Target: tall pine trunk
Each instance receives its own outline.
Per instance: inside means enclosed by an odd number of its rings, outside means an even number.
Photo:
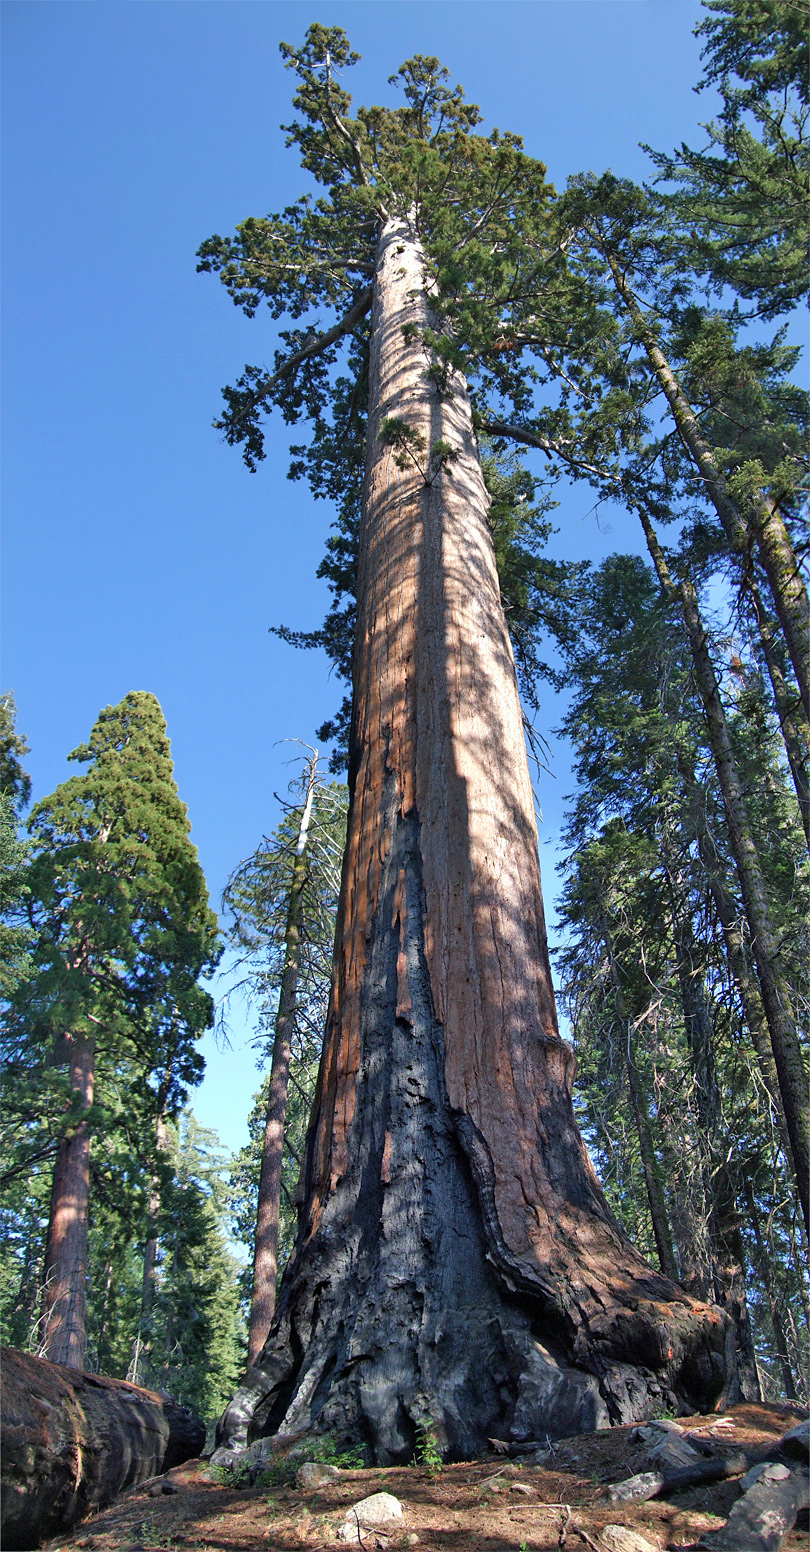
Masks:
[[[662,1272],[674,1282],[679,1279],[659,1165],[651,1133],[648,1106],[642,1089],[634,1052],[632,1021],[627,1014],[619,969],[615,958],[612,937],[604,910],[600,907],[600,928],[607,952],[610,978],[613,989],[616,1013],[622,1035],[623,1057],[634,1121],[639,1144],[639,1152],[656,1248]]]
[[[775,1065],[805,1227],[810,1235],[810,1128],[806,1104],[807,1075],[792,1006],[791,991],[782,969],[779,939],[771,919],[767,887],[747,813],[744,791],[736,765],[730,734],[693,582],[685,573],[675,588],[660,544],[646,511],[638,510],[653,563],[665,594],[679,598],[728,826],[729,840],[740,884]]]
[[[280,1287],[275,1323],[261,1356],[220,1423],[220,1442],[309,1427],[364,1443],[378,1463],[409,1458],[419,1425],[430,1418],[445,1452],[460,1458],[485,1448],[487,1436],[546,1438],[649,1414],[657,1405],[709,1406],[723,1387],[725,1321],[718,1311],[694,1302],[640,1259],[614,1221],[579,1138],[571,1100],[574,1057],[557,1032],[540,885],[536,824],[512,654],[503,612],[466,384],[458,372],[432,372],[421,333],[431,322],[422,250],[408,221],[389,220],[379,241],[372,323],[368,444],[359,564],[350,815],[337,934],[332,999],[307,1148],[298,1241]]]
[[[787,755],[806,841],[810,850],[810,729],[800,699],[788,684],[778,638],[776,622],[769,616],[755,582],[749,582],[749,590],[757,623],[760,642],[772,689],[774,702]]]
[[[54,1171],[43,1274],[42,1326],[39,1354],[54,1362],[78,1369],[84,1368],[86,1349],[86,1293],[91,1136],[84,1114],[93,1104],[95,1069],[95,1040],[82,1036],[65,1036],[62,1042],[66,1049],[69,1085],[77,1107],[77,1117],[60,1140]]]
[[[744,558],[752,541],[757,546],[795,674],[806,719],[810,721],[810,605],[798,560],[777,502],[761,492],[750,497],[744,511],[731,499],[724,476],[711,447],[705,441],[696,416],[642,312],[618,260],[610,250],[604,250],[618,292],[642,341],[649,361],[666,398],[681,439],[702,480],[707,495],[716,512],[733,552]]]
[[[248,1368],[255,1364],[267,1338],[275,1309],[284,1134],[291,1059],[291,1040],[295,1019],[304,895],[307,872],[307,844],[315,786],[318,753],[309,762],[306,796],[296,847],[285,929],[285,951],[274,1037],[259,1184],[247,1361]]]

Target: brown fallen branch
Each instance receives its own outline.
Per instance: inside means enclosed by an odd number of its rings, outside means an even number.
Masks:
[[[123,1381],[85,1373],[7,1348],[2,1348],[2,1545],[5,1552],[27,1552],[49,1537],[62,1534],[91,1511],[106,1506],[126,1488],[198,1456],[205,1442],[205,1427],[189,1408]]]
[[[613,1485],[608,1490],[607,1495],[609,1502],[640,1502],[672,1494],[690,1487],[705,1485],[743,1474],[751,1463],[749,1455],[741,1450],[713,1459],[700,1459],[690,1466],[671,1471],[653,1470],[639,1474]]]
[[[675,1470],[657,1469],[635,1475],[609,1487],[607,1495],[610,1502],[641,1502],[656,1497],[664,1497],[693,1486],[699,1486],[741,1475],[754,1466],[768,1463],[785,1465],[794,1472],[798,1464],[807,1467],[810,1444],[808,1425],[805,1421],[771,1444],[751,1450],[729,1450],[727,1445],[721,1445],[722,1452],[712,1458],[698,1460],[692,1465]],[[685,1438],[689,1443],[705,1449],[708,1442],[686,1434]]]

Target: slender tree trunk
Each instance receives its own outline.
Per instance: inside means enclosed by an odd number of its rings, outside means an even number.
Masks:
[[[635,1126],[639,1142],[639,1150],[654,1238],[662,1272],[674,1282],[679,1281],[679,1271],[674,1252],[659,1166],[650,1132],[648,1109],[642,1091],[634,1055],[632,1023],[627,1014],[621,979],[615,957],[611,932],[603,911],[600,926],[608,957],[608,964],[617,1017],[623,1036],[623,1056]]]
[[[97,1366],[98,1372],[106,1373],[106,1346],[107,1326],[110,1309],[113,1275],[113,1261],[108,1261],[104,1269],[103,1279],[104,1285],[104,1292],[98,1325],[97,1342],[98,1361]]]
[[[753,582],[749,587],[757,622],[758,630],[794,786],[801,819],[807,843],[810,850],[810,773],[808,769],[810,758],[810,730],[800,699],[787,682],[778,640],[776,623],[768,614],[757,586]]]
[[[755,1250],[754,1257],[756,1269],[765,1292],[775,1341],[775,1354],[780,1368],[785,1395],[788,1400],[798,1399],[790,1357],[790,1347],[780,1313],[778,1299],[775,1295],[771,1270],[769,1250],[762,1237],[759,1213],[750,1181],[745,1181],[745,1192],[749,1221],[754,1237]]]
[[[275,1308],[278,1261],[278,1247],[284,1135],[291,1057],[291,1040],[295,1022],[301,927],[307,871],[307,844],[315,786],[318,755],[316,751],[309,763],[305,802],[299,828],[286,920],[284,960],[275,1028],[259,1187],[247,1361],[248,1369],[255,1364],[267,1338]]]
[[[338,923],[332,1000],[308,1143],[298,1242],[280,1287],[275,1321],[261,1358],[221,1421],[220,1441],[309,1427],[365,1442],[377,1462],[410,1458],[418,1425],[430,1417],[446,1452],[461,1458],[481,1450],[487,1437],[553,1436],[647,1414],[668,1393],[676,1405],[709,1405],[724,1383],[725,1318],[644,1265],[614,1221],[578,1136],[571,1099],[573,1054],[558,1035],[544,927],[534,810],[511,647],[504,618],[466,383],[454,370],[432,372],[421,333],[431,322],[422,249],[408,221],[390,220],[379,242],[372,325],[366,478],[359,559],[349,831]]]
[[[639,514],[657,574],[667,595],[679,597],[727,820],[731,846],[740,882],[785,1117],[805,1225],[810,1233],[810,1131],[806,1107],[807,1078],[793,1014],[790,989],[781,973],[779,943],[770,919],[767,891],[754,840],[748,821],[742,786],[736,766],[729,731],[694,587],[689,579],[683,576],[675,588],[664,555],[648,515],[639,507]]]
[[[728,1161],[729,1141],[722,1129],[721,1098],[713,1047],[713,1031],[702,966],[696,964],[696,949],[691,922],[679,904],[673,879],[673,914],[682,1005],[695,1093],[695,1105],[700,1136],[702,1193],[715,1299],[731,1318],[735,1329],[739,1382],[742,1395],[747,1400],[761,1400],[745,1287],[745,1254],[739,1227],[735,1188]]]
[[[715,1296],[719,1305],[726,1310],[733,1322],[736,1339],[738,1372],[742,1399],[760,1402],[762,1396],[746,1290],[746,1256],[740,1228],[734,1185],[730,1171],[721,1160],[718,1164],[714,1180],[709,1225],[712,1247]]]
[[[696,842],[707,885],[721,928],[731,975],[739,994],[746,1024],[757,1060],[758,1073],[768,1097],[774,1122],[788,1167],[794,1176],[792,1156],[766,1019],[756,978],[750,966],[743,939],[743,927],[738,905],[731,892],[724,863],[709,832],[706,815],[706,799],[699,786],[692,767],[682,747],[676,745],[678,767],[690,806],[690,826]]]
[[[73,1368],[83,1369],[86,1350],[86,1295],[88,1214],[91,1138],[86,1121],[81,1118],[81,1112],[89,1109],[93,1102],[95,1067],[95,1040],[82,1036],[64,1036],[63,1043],[66,1049],[70,1090],[78,1099],[79,1117],[60,1141],[53,1177],[49,1225],[44,1259],[41,1356]]]
[[[672,413],[678,432],[703,481],[707,495],[715,509],[733,550],[745,558],[751,532],[759,550],[800,691],[806,717],[810,721],[810,606],[793,548],[777,503],[760,493],[747,502],[745,518],[729,495],[726,482],[713,453],[703,437],[699,422],[642,312],[616,256],[609,250],[604,250],[616,288],[636,327]]]
[[[157,1266],[161,1201],[161,1183],[159,1174],[156,1169],[151,1177],[147,1211],[147,1222],[144,1249],[141,1294],[141,1312],[132,1357],[127,1374],[128,1382],[143,1386],[150,1382],[152,1365],[154,1316],[157,1293]],[[155,1146],[158,1157],[168,1151],[169,1135],[164,1112],[169,1085],[167,1080],[157,1095],[158,1111],[155,1127]]]

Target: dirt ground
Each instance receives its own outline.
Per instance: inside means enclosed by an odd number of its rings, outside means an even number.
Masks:
[[[157,1552],[157,1548],[193,1552],[311,1552],[342,1545],[335,1537],[350,1505],[375,1492],[386,1491],[400,1499],[405,1516],[396,1528],[361,1533],[365,1552],[414,1547],[423,1552],[548,1552],[561,1547],[570,1552],[604,1552],[599,1532],[609,1525],[623,1525],[644,1535],[656,1552],[693,1546],[704,1533],[723,1524],[740,1489],[734,1480],[685,1491],[672,1498],[634,1505],[608,1504],[604,1486],[651,1467],[642,1444],[632,1440],[629,1426],[561,1441],[543,1465],[518,1464],[495,1454],[479,1461],[444,1466],[432,1476],[421,1466],[351,1470],[317,1490],[303,1491],[293,1486],[237,1488],[206,1479],[206,1462],[191,1462],[133,1490],[103,1512],[81,1523],[69,1538],[47,1543],[51,1552],[93,1548],[93,1552]],[[680,1425],[709,1439],[751,1449],[769,1445],[803,1416],[786,1407],[742,1404],[723,1415],[679,1419]],[[807,1552],[807,1530],[794,1530],[784,1543],[784,1552]]]

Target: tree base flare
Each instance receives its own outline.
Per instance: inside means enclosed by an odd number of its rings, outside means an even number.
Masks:
[[[551,1163],[561,1210],[548,1228],[544,1263],[506,1247],[495,1206],[499,1172],[478,1129],[450,1105],[445,1081],[443,1032],[433,1013],[423,942],[424,902],[419,864],[418,822],[399,814],[391,826],[392,843],[383,869],[382,904],[368,939],[360,1050],[345,1172],[318,1195],[309,1191],[297,1249],[281,1283],[276,1321],[262,1355],[219,1423],[217,1445],[236,1450],[268,1435],[314,1430],[365,1450],[375,1465],[410,1460],[419,1428],[429,1424],[446,1459],[465,1459],[486,1451],[488,1438],[544,1440],[646,1419],[664,1410],[685,1414],[713,1406],[726,1377],[727,1321],[720,1311],[698,1303],[644,1265],[612,1220],[594,1177],[563,1157]],[[566,1234],[566,1208],[576,1207],[579,1235]],[[570,1108],[570,1093],[563,1083],[556,1102]],[[409,991],[407,1009],[397,990],[405,976]]]

